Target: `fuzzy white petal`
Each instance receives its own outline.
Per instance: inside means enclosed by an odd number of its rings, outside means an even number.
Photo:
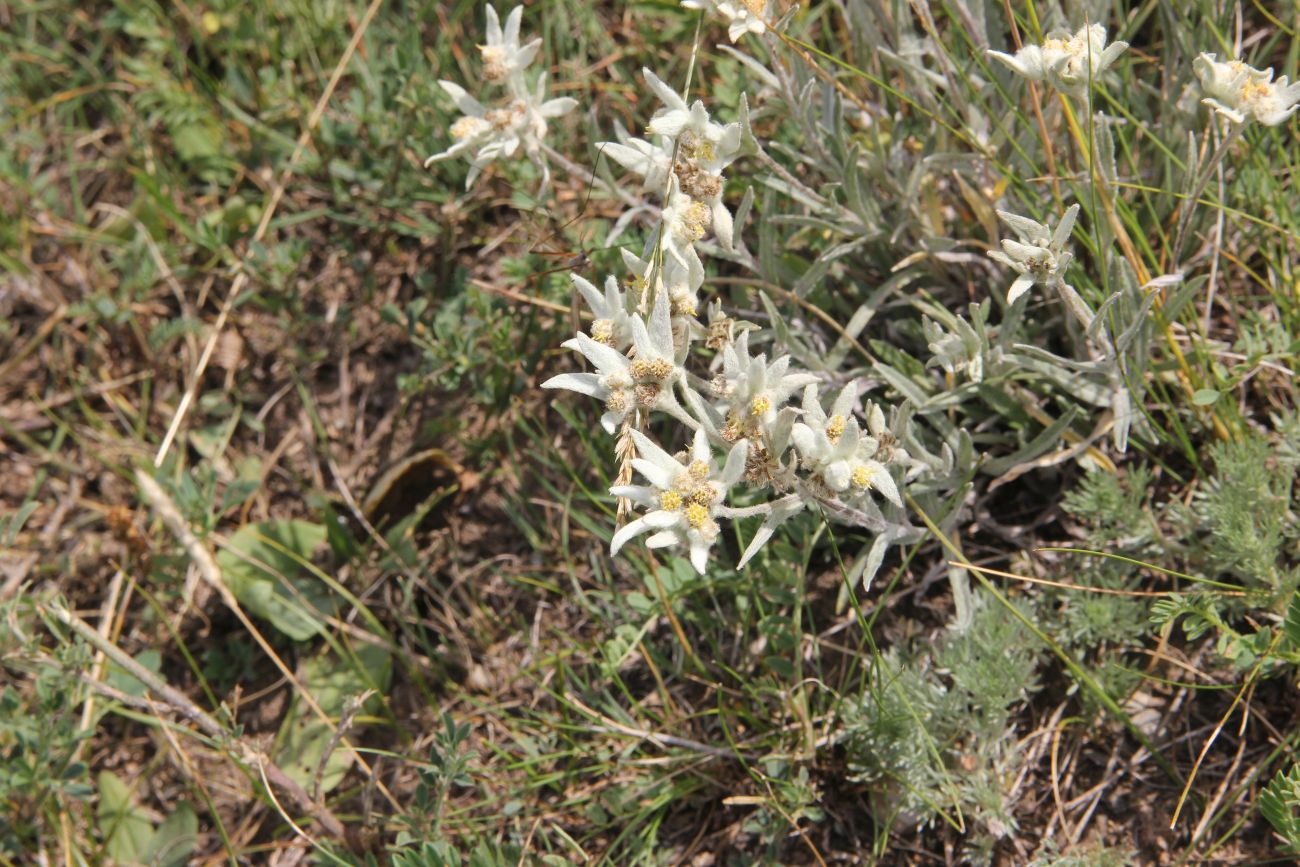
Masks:
[[[669,470],[676,472],[682,469],[681,464],[661,447],[638,430],[632,430],[631,434],[637,449],[637,453],[640,457],[651,461],[662,469]]]
[[[633,466],[649,484],[659,489],[670,489],[681,470],[668,470],[658,465],[652,461],[641,458],[634,458],[632,462]]]
[[[745,471],[748,448],[748,441],[741,438],[731,449],[728,453],[724,467],[720,477],[721,482],[725,488],[730,488],[737,484],[743,476]]]
[[[551,389],[566,389],[597,398],[602,398],[608,396],[608,390],[600,384],[598,375],[589,373],[567,373],[557,375],[542,383],[542,388]]]
[[[519,35],[523,10],[523,6],[516,6],[508,15],[506,24],[504,30],[503,42],[510,45],[517,44]]]
[[[440,79],[439,84],[452,98],[458,110],[467,115],[481,117],[487,112],[483,105],[460,86],[454,82]]]
[[[561,116],[567,113],[577,106],[577,101],[569,97],[560,97],[542,103],[538,110],[541,116],[547,118],[553,118]]]
[[[645,545],[649,548],[654,549],[672,546],[682,542],[681,534],[675,530],[669,529],[657,533],[647,538]]]
[[[870,478],[872,487],[879,491],[887,499],[895,505],[901,508],[903,504],[897,487],[887,468],[875,461],[867,461],[866,465],[871,474]]]
[[[1069,238],[1081,207],[1077,203],[1070,206],[1062,218],[1051,238],[1051,246],[1057,249],[1061,248]]]
[[[642,72],[645,81],[670,110],[683,112],[688,110],[687,104],[673,89],[669,87],[648,68],[643,68]]]
[[[714,234],[723,248],[729,251],[733,248],[733,217],[719,196],[712,205],[712,226]]]
[[[1034,279],[1030,276],[1022,274],[1014,281],[1007,294],[1007,301],[1009,304],[1014,302],[1028,291],[1034,285]]]
[[[617,531],[612,538],[610,550],[611,556],[616,555],[623,546],[634,537],[651,529],[651,526],[647,523],[646,518],[642,517],[629,523]]]
[[[709,549],[709,545],[702,540],[692,538],[690,546],[690,560],[697,572],[703,576],[706,572]]]

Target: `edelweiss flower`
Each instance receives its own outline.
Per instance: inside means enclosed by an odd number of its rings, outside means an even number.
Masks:
[[[591,339],[622,352],[632,343],[632,321],[628,311],[626,299],[617,279],[612,275],[607,278],[603,296],[593,284],[576,273],[571,273],[571,280],[582,295],[594,317],[590,332]]]
[[[631,138],[624,142],[603,142],[598,147],[599,151],[624,167],[644,177],[643,188],[649,190],[662,190],[672,170],[672,157],[671,142],[665,146],[657,146],[641,139]]]
[[[922,316],[922,329],[932,356],[926,367],[939,366],[952,375],[964,372],[974,382],[982,382],[984,369],[984,342],[980,338],[980,334],[962,316],[953,316],[953,329],[949,330],[926,314]]]
[[[1054,232],[1042,223],[1004,211],[998,210],[998,216],[1015,231],[1020,240],[1001,239],[1002,251],[992,251],[987,255],[1018,272],[1020,276],[1014,281],[1007,295],[1007,302],[1012,303],[1036,283],[1046,285],[1062,282],[1065,271],[1072,259],[1072,254],[1063,248],[1069,238],[1079,211],[1079,204],[1074,204],[1066,211]]]
[[[564,115],[578,104],[573,98],[545,99],[546,73],[540,75],[533,90],[528,91],[521,71],[534,59],[542,40],[536,39],[521,48],[517,42],[522,6],[511,11],[503,32],[494,8],[487,6],[488,43],[482,47],[486,78],[490,81],[506,80],[510,96],[508,101],[496,108],[488,108],[455,83],[443,80],[438,83],[452,98],[463,116],[449,128],[454,143],[442,152],[430,156],[424,163],[425,168],[438,161],[465,153],[469,156],[471,167],[465,187],[470,187],[487,164],[500,157],[511,158],[519,149],[542,170],[542,189],[549,183],[549,174],[541,149],[547,130],[547,120]]]
[[[485,165],[498,155],[511,155],[518,149],[523,118],[522,103],[517,111],[510,109],[492,110],[490,120],[488,109],[454,82],[443,80],[438,83],[452,98],[463,116],[452,125],[449,131],[454,141],[449,148],[428,158],[423,165],[427,168],[432,163],[458,155],[468,150],[478,149],[478,153],[473,157],[469,185]]]
[[[701,100],[688,105],[684,99],[649,70],[644,68],[643,77],[665,106],[654,114],[647,127],[647,134],[661,137],[658,146],[639,139],[601,144],[602,151],[615,161],[642,176],[644,189],[660,191],[672,178],[683,195],[707,208],[708,216],[695,220],[703,229],[695,240],[701,239],[711,229],[722,245],[730,250],[733,239],[733,217],[722,200],[724,185],[723,171],[741,154],[741,130],[739,122],[723,125],[712,120]]]
[[[672,387],[683,372],[674,360],[674,346],[666,296],[661,294],[656,301],[648,329],[640,315],[631,314],[630,319],[635,359],[582,333],[561,344],[580,353],[596,367],[596,373],[572,373],[556,375],[542,384],[542,388],[561,388],[575,391],[605,401],[607,411],[601,417],[601,425],[610,433],[634,410],[662,410],[679,407]]]
[[[1128,46],[1126,42],[1116,42],[1106,46],[1106,29],[1100,24],[1082,26],[1073,36],[1064,31],[1051,31],[1042,45],[1025,45],[1013,56],[998,51],[988,51],[989,55],[996,58],[1021,75],[1033,81],[1045,81],[1066,94],[1079,95],[1085,92],[1090,83],[1098,79]]]
[[[677,544],[688,546],[692,564],[700,574],[705,573],[709,550],[719,534],[719,527],[715,519],[729,489],[739,481],[744,472],[747,446],[743,440],[732,447],[720,472],[714,462],[706,433],[701,429],[695,432],[689,462],[683,464],[638,431],[631,432],[639,457],[633,460],[633,467],[650,483],[646,486],[628,485],[610,487],[610,494],[628,498],[638,505],[651,511],[620,529],[611,540],[611,555],[616,555],[623,545],[635,536],[653,530],[658,531],[646,541],[647,547],[654,548]]]
[[[487,30],[487,43],[479,47],[484,61],[483,74],[485,79],[494,82],[508,81],[513,90],[517,89],[516,95],[522,96],[525,90],[520,74],[535,58],[542,44],[542,38],[536,38],[521,48],[519,42],[519,32],[523,10],[523,6],[517,6],[510,12],[503,32],[496,10],[489,4],[486,8]]]
[[[758,436],[776,421],[779,409],[796,389],[815,382],[817,377],[805,372],[789,373],[790,356],[782,356],[769,364],[763,354],[753,357],[749,356],[748,331],[724,349],[722,381],[726,399],[729,403],[725,424],[721,431],[722,437],[729,442]]]
[[[682,0],[681,5],[686,8],[712,11],[727,19],[729,39],[734,43],[747,32],[762,35],[766,29],[766,21],[772,17],[773,10],[771,0],[742,0],[738,2],[711,0]]]
[[[690,268],[690,256],[695,255],[692,245],[707,235],[713,223],[713,211],[705,204],[681,192],[676,177],[670,180],[668,198],[662,212],[662,224],[665,228],[664,249],[684,268]]]
[[[851,408],[856,395],[855,385],[849,384],[837,397],[828,416],[822,411],[816,386],[810,385],[805,389],[803,401],[804,419],[794,425],[791,437],[805,467],[821,479],[828,489],[836,494],[852,496],[864,495],[871,490],[877,490],[888,500],[901,508],[902,502],[895,482],[884,464],[874,459],[879,449],[879,441],[874,437],[862,435],[856,420],[851,418]]]
[[[654,115],[647,127],[649,132],[677,141],[677,160],[671,167],[683,192],[708,207],[711,213],[712,228],[720,243],[727,249],[731,249],[733,236],[732,215],[722,201],[724,181],[722,173],[741,153],[741,129],[738,121],[723,126],[712,120],[700,99],[688,106],[684,100],[649,70],[644,68],[643,73],[646,81],[666,106]]]
[[[674,257],[665,258],[659,273],[655,275],[656,295],[659,288],[665,291],[670,303],[670,310],[673,317],[695,317],[698,311],[698,291],[704,282],[705,274],[703,263],[693,248],[688,246],[681,250],[685,259],[684,264]],[[652,236],[643,257],[638,257],[625,248],[620,251],[625,265],[631,276],[628,282],[629,289],[640,294],[647,292],[647,280],[653,269],[652,251],[657,237]]]
[[[665,106],[656,112],[647,126],[648,133],[675,139],[684,132],[690,131],[701,149],[708,152],[702,159],[701,169],[713,172],[720,171],[732,162],[739,153],[741,131],[738,123],[722,125],[712,120],[702,101],[698,100],[688,106],[682,97],[647,68],[643,68],[643,77]]]
[[[1297,110],[1300,99],[1300,82],[1291,85],[1285,75],[1273,81],[1273,69],[1258,70],[1239,60],[1218,63],[1215,54],[1202,53],[1192,63],[1206,97],[1203,102],[1234,122],[1243,123],[1250,117],[1268,126],[1277,126],[1289,119]]]

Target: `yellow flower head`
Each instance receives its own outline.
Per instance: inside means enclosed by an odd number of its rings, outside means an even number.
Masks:
[[[685,508],[685,515],[689,525],[693,528],[700,529],[706,526],[710,520],[708,508],[697,503],[692,503]]]
[[[840,415],[835,415],[828,420],[825,431],[828,439],[833,443],[838,443],[846,428],[846,421],[844,417]]]

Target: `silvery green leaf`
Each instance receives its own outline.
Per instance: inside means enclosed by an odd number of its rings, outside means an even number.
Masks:
[[[987,474],[999,476],[1031,463],[1058,444],[1062,435],[1079,413],[1078,406],[1071,406],[1067,411],[1027,444],[1011,455],[986,461],[981,470]]]
[[[950,565],[948,569],[949,582],[953,598],[954,618],[951,628],[955,633],[961,633],[970,629],[974,622],[975,604],[975,598],[971,592],[969,571],[964,568]]]
[[[759,240],[759,247],[758,256],[760,272],[762,276],[774,282],[779,282],[778,258],[776,232],[776,225],[768,219],[764,219],[762,215],[772,214],[776,210],[775,203],[775,194],[770,187],[765,192],[762,213],[757,221]]]
[[[799,411],[793,407],[786,406],[778,413],[776,422],[771,426],[768,437],[769,456],[779,462],[789,446],[795,421],[798,417]]]
[[[1095,338],[1097,334],[1104,326],[1108,324],[1107,315],[1107,311],[1119,301],[1123,294],[1123,290],[1114,292],[1104,300],[1102,304],[1098,307],[1092,322],[1085,331],[1085,336],[1090,339]]]
[[[1117,451],[1122,453],[1126,451],[1128,438],[1134,415],[1129,392],[1127,388],[1121,385],[1118,389],[1112,401],[1112,409],[1114,413],[1114,425],[1112,431],[1112,441]]]
[[[821,82],[821,101],[823,106],[822,117],[822,125],[835,133],[832,137],[837,143],[850,140],[851,135],[843,114],[843,101],[840,94],[829,81]],[[819,83],[819,79],[811,78],[809,84],[815,86]],[[811,109],[813,104],[810,99],[808,104]]]
[[[1086,332],[1090,329],[1096,318],[1093,312],[1084,300],[1074,288],[1062,280],[1057,280],[1054,284],[1059,296],[1066,307],[1074,316],[1079,323],[1084,326]],[[1062,257],[1063,263],[1065,258],[1066,253]]]
[[[834,261],[855,251],[865,244],[865,239],[861,237],[837,244],[821,252],[813,263],[794,285],[791,290],[800,297],[806,296],[825,275]]]
[[[930,176],[923,162],[917,161],[913,166],[907,177],[907,182],[902,192],[903,206],[912,211],[917,210],[922,186]],[[903,221],[899,221],[890,240],[897,240],[906,227]]]
[[[753,185],[748,185],[735,213],[734,224],[736,228],[736,245],[743,249],[743,228],[749,216],[755,197]]]
[[[1170,274],[1164,274],[1151,279],[1141,287],[1144,292],[1158,290],[1181,283],[1185,279],[1185,275],[1181,273],[1174,273]]]
[[[924,462],[932,468],[939,466],[939,458],[924,446],[917,435],[914,420],[914,409],[909,403],[904,403],[894,408],[888,426],[903,447],[911,455]],[[940,431],[945,438],[955,434],[952,427]],[[926,417],[932,419],[943,419],[942,415]]]
[[[1044,362],[1025,354],[1021,354],[1018,360],[1021,366],[1039,373],[1079,401],[1099,407],[1108,407],[1110,402],[1110,393],[1108,388],[1077,375],[1071,375],[1059,365]],[[1096,364],[1096,372],[1106,372],[1101,364]]]
[[[973,439],[969,431],[963,429],[959,431],[957,448],[954,459],[954,465],[966,469],[973,469],[976,461]]]
[[[753,133],[750,121],[748,103],[746,95],[743,91],[740,96],[739,120],[741,131],[741,155],[752,156],[762,151],[762,146]]]
[[[918,405],[923,403],[929,398],[914,381],[900,371],[890,365],[878,361],[874,366],[876,370],[886,381],[892,387],[906,400]]]
[[[826,356],[826,369],[835,370],[840,369],[865,327],[872,319],[879,308],[880,301],[885,293],[878,287],[865,302],[859,306],[844,328],[844,332]]]
[[[924,300],[917,299],[912,302],[924,315],[929,317],[937,323],[942,323],[945,328],[952,329],[958,316],[942,305],[934,304]]]
[[[858,578],[861,583],[862,592],[868,592],[890,546],[891,538],[885,534],[877,536],[861,561]]]
[[[790,20],[799,12],[800,6],[798,3],[792,3],[789,7],[772,25],[770,29],[781,31],[785,29]]]
[[[877,52],[878,56],[888,60],[909,76],[916,85],[916,93],[925,98],[928,107],[933,109],[937,104],[933,89],[922,85],[927,84],[935,88],[942,88],[946,83],[943,76],[927,68],[921,63],[906,57],[902,56],[882,47]]]
[[[764,186],[777,191],[791,199],[815,211],[819,212],[823,210],[823,203],[811,197],[801,188],[793,186],[780,177],[773,175],[764,175],[760,179]],[[842,228],[836,226],[836,232],[843,232]]]
[[[1198,180],[1199,160],[1195,132],[1189,128],[1187,135],[1187,147],[1184,158],[1184,182],[1182,192],[1185,199],[1190,198],[1195,191]],[[1182,207],[1192,207],[1194,203],[1185,200]]]
[[[763,86],[779,91],[780,83],[776,76],[763,64],[753,57],[729,45],[722,44],[715,47],[731,56],[745,67],[755,79],[761,82]],[[748,111],[746,106],[742,111],[742,116]],[[745,96],[742,92],[742,106]]]
[[[1070,206],[1062,217],[1051,237],[1051,246],[1055,248],[1061,248],[1069,239],[1072,232],[1081,207],[1077,203]],[[1064,270],[1066,263],[1063,262],[1060,270]]]
[[[961,383],[955,388],[941,390],[925,401],[917,405],[918,412],[927,416],[960,406],[978,395],[980,383],[975,381]]]
[[[682,390],[684,402],[692,417],[698,421],[709,436],[711,441],[719,445],[725,445],[725,441],[721,435],[720,431],[725,422],[721,413],[711,405],[693,388],[683,385]]]
[[[879,225],[880,217],[879,209],[874,199],[865,194],[863,172],[859,169],[860,145],[855,141],[850,147],[843,166],[842,175],[844,182],[844,189],[847,206],[858,216],[865,226],[874,228]]]
[[[818,112],[818,102],[815,98],[817,83],[816,78],[809,78],[796,96],[795,104],[789,107],[792,113],[798,113],[802,108],[802,124],[806,130],[815,130],[824,127]]]
[[[864,243],[879,240],[880,233],[868,232],[856,224],[847,225],[842,222],[838,222],[813,215],[801,214],[776,215],[771,219],[778,225],[813,229],[818,232],[835,236],[848,234],[859,236]]]
[[[1083,373],[1098,373],[1102,371],[1102,367],[1099,362],[1091,361],[1080,361],[1057,355],[1039,346],[1028,344],[1015,344],[1013,348],[1016,353],[1034,358],[1062,368]],[[1011,361],[1019,361],[1013,355]]]
[[[1201,289],[1208,281],[1208,275],[1199,275],[1183,283],[1175,292],[1168,296],[1163,308],[1163,314],[1167,321],[1177,321],[1184,307],[1195,297],[1199,294]]]
[[[955,463],[955,455],[948,443],[943,443],[941,448],[939,457],[941,462],[941,466],[940,471],[946,475],[951,473]]]
[[[1154,324],[1149,320],[1148,314],[1158,295],[1158,291],[1152,291],[1145,294],[1139,307],[1134,313],[1132,320],[1125,330],[1115,339],[1116,349],[1121,353],[1126,353],[1133,342],[1144,328],[1150,328]]]
[[[752,558],[771,537],[779,526],[791,517],[803,510],[805,503],[796,497],[787,497],[775,503],[750,542],[737,565],[737,569],[743,569]]]
[[[1008,211],[998,210],[996,214],[1022,239],[1038,239],[1046,242],[1050,236],[1050,232],[1044,224]]]
[[[773,341],[776,346],[781,346],[805,367],[809,366],[805,361],[812,355],[803,341],[795,338],[793,334],[780,311],[772,301],[766,292],[759,291],[759,298],[770,320],[770,326],[773,332]]]
[[[1102,112],[1097,112],[1095,126],[1095,158],[1103,176],[1109,184],[1114,184],[1118,179],[1118,173],[1115,152],[1115,141],[1111,130],[1111,126],[1115,119],[1109,118]]]

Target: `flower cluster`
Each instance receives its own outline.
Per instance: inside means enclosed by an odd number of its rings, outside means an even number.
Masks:
[[[875,458],[882,455],[881,440],[888,436],[882,411],[874,404],[869,405],[866,414],[870,435],[863,435],[856,420],[850,417],[856,394],[852,384],[842,390],[833,403],[830,416],[822,408],[817,389],[810,384],[804,391],[802,420],[793,426],[792,438],[805,464],[812,473],[815,481],[825,485],[829,491],[846,499],[861,499],[870,491],[876,490],[888,501],[902,509],[902,504],[897,485],[886,466]]]
[[[771,0],[741,0],[737,3],[730,0],[681,0],[681,5],[686,8],[711,12],[725,19],[728,24],[728,36],[733,43],[746,33],[761,35],[766,32],[767,22],[771,19],[773,11]]]
[[[632,460],[633,466],[650,483],[646,486],[624,485],[611,487],[611,494],[626,498],[649,511],[616,532],[611,542],[611,553],[616,554],[629,539],[650,530],[658,531],[645,542],[651,548],[684,544],[689,550],[691,562],[700,573],[705,573],[709,551],[720,530],[717,521],[726,493],[740,481],[745,469],[747,442],[737,442],[730,450],[720,472],[717,468],[707,434],[701,429],[695,433],[691,450],[684,461],[670,455],[639,431],[631,430],[631,436],[641,457]]]
[[[990,251],[989,256],[1016,271],[1019,275],[1008,290],[1007,303],[1013,303],[1035,284],[1050,285],[1065,281],[1063,276],[1074,255],[1064,248],[1071,234],[1080,206],[1075,204],[1066,211],[1054,231],[1042,223],[1004,211],[998,211],[999,217],[1010,226],[1018,236],[1018,240],[1001,239],[1002,251]]]
[[[519,37],[523,6],[509,12],[504,29],[493,6],[487,5],[487,43],[479,46],[482,57],[484,83],[505,87],[505,95],[490,109],[454,82],[443,80],[438,83],[451,97],[462,116],[449,129],[453,144],[445,150],[429,157],[425,162],[426,167],[438,161],[463,154],[467,155],[471,165],[466,184],[468,189],[486,165],[499,158],[510,158],[519,150],[543,171],[543,190],[549,181],[549,172],[541,149],[547,130],[547,120],[561,116],[577,105],[572,98],[545,99],[546,74],[542,73],[530,88],[523,72],[533,62],[543,42],[537,37],[521,47]]]
[[[1126,42],[1119,41],[1106,45],[1106,28],[1099,24],[1083,26],[1072,35],[1064,31],[1052,31],[1041,45],[1025,45],[1014,56],[993,50],[988,53],[1024,77],[1034,81],[1045,82],[1064,93],[1077,96],[1085,93],[1091,83],[1098,80],[1128,46]]]
[[[1259,70],[1239,60],[1219,62],[1213,53],[1202,53],[1193,62],[1193,67],[1205,94],[1204,103],[1235,123],[1242,123],[1251,118],[1267,126],[1277,126],[1289,119],[1300,107],[1300,82],[1290,84],[1286,75],[1273,81],[1273,69]]]
[[[613,310],[609,302],[620,303],[621,294],[613,277],[607,282],[607,294],[602,299],[581,276],[573,275],[573,279],[589,302],[596,316],[603,314],[612,318],[597,318],[593,324],[593,335],[580,333],[562,345],[580,353],[596,367],[596,373],[574,373],[557,375],[543,384],[544,388],[561,388],[579,392],[603,401],[606,409],[601,419],[602,425],[610,434],[633,413],[656,410],[681,413],[673,388],[684,373],[675,361],[677,355],[666,300],[656,304],[648,325],[640,314]],[[614,322],[625,318],[632,336],[631,345],[626,351],[615,348]]]
[[[626,289],[610,276],[602,293],[582,277],[572,277],[593,318],[589,331],[564,342],[594,366],[595,372],[559,374],[542,386],[576,391],[604,402],[603,428],[618,433],[628,482],[634,469],[647,485],[616,484],[610,491],[642,512],[614,535],[610,549],[616,553],[636,535],[650,532],[648,547],[681,546],[702,574],[723,520],[753,516],[765,518],[739,562],[745,565],[782,522],[812,503],[825,503],[832,514],[866,516],[866,521],[883,523],[882,506],[902,513],[901,480],[913,464],[887,427],[883,411],[872,404],[864,410],[865,429],[856,417],[857,383],[842,386],[828,413],[822,407],[819,376],[794,368],[788,354],[771,357],[750,347],[754,327],[723,315],[720,306],[711,304],[707,325],[699,319],[698,295],[707,275],[697,244],[711,235],[722,249],[734,248],[734,218],[724,199],[725,171],[742,153],[742,125],[715,121],[701,100],[689,103],[647,69],[644,79],[663,104],[646,126],[646,137],[601,144],[608,157],[640,178],[641,190],[663,197],[660,218],[641,257],[625,252]],[[674,457],[645,432],[655,415],[667,416],[693,432],[690,453]],[[728,506],[728,495],[743,488],[755,505]],[[713,356],[692,364],[701,343]],[[714,455],[726,454],[720,470]]]
[[[648,140],[637,138],[600,144],[601,152],[642,178],[642,189],[664,196],[664,205],[658,234],[652,243],[652,251],[667,254],[659,269],[654,254],[643,259],[627,258],[627,264],[644,292],[652,287],[651,273],[668,294],[675,315],[695,316],[697,309],[697,293],[704,280],[704,268],[693,244],[712,234],[727,249],[733,245],[733,217],[723,200],[725,182],[724,171],[741,153],[740,123],[720,124],[712,120],[701,100],[690,105],[649,70],[642,70],[646,82],[663,104],[646,126]]]

